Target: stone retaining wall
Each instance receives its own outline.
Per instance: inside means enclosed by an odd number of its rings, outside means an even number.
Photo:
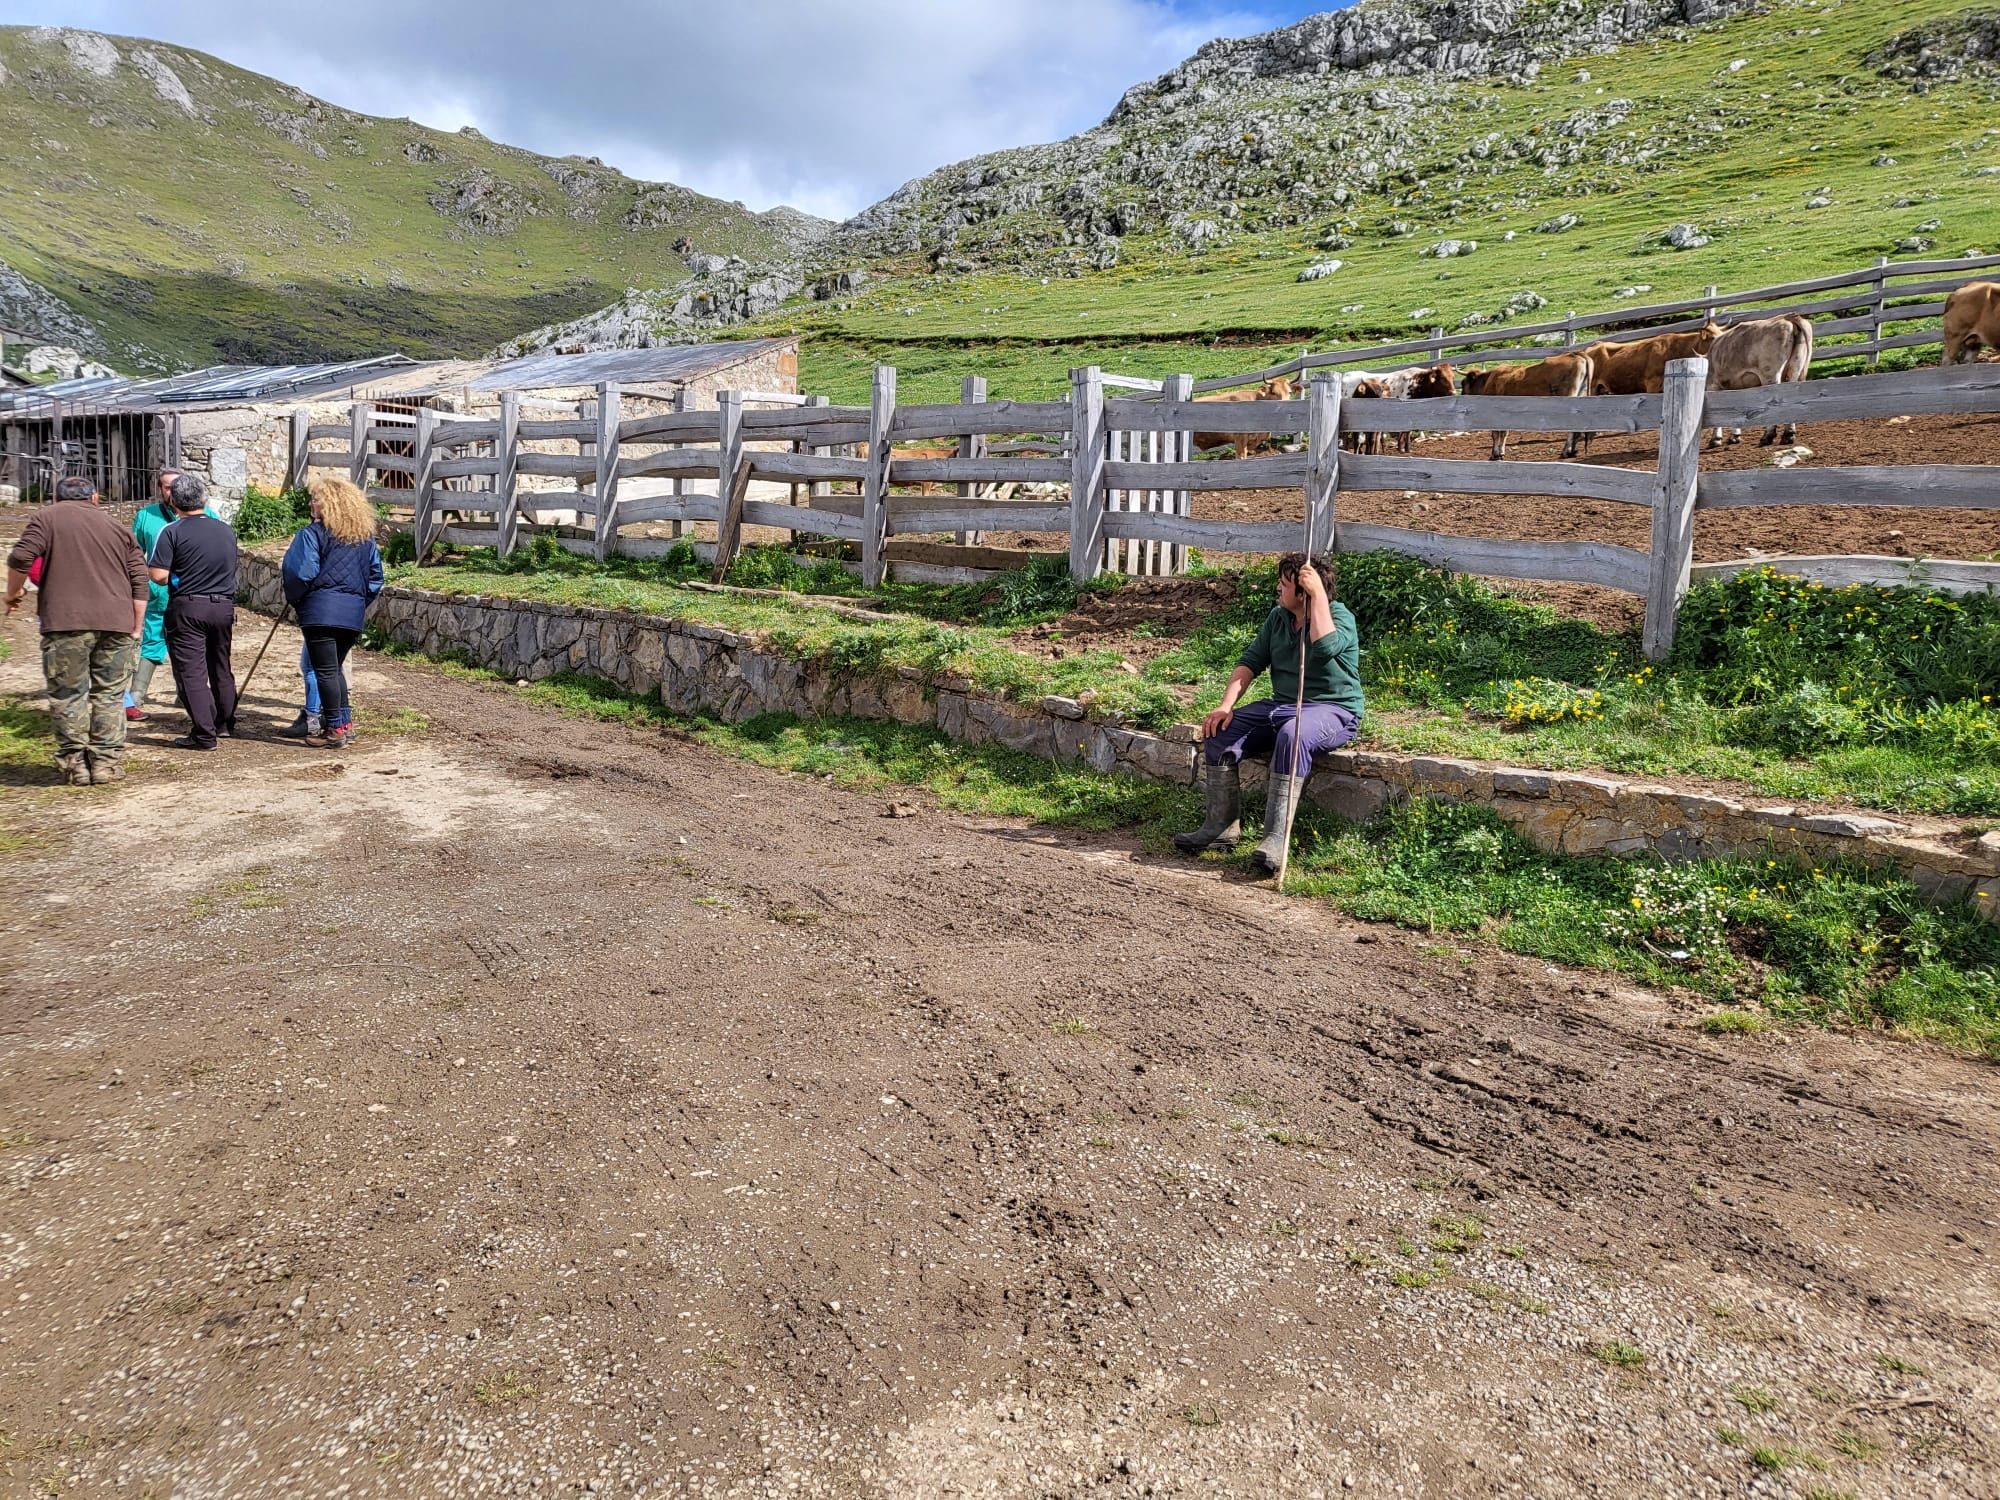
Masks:
[[[397,586],[378,599],[371,621],[396,641],[434,657],[456,655],[510,677],[535,680],[568,671],[598,677],[634,694],[654,695],[679,713],[707,712],[734,723],[768,711],[861,717],[927,725],[968,744],[997,744],[1049,759],[1188,786],[1198,779],[1194,725],[1177,725],[1160,736],[1095,717],[1074,700],[1052,697],[1027,705],[976,694],[964,678],[929,681],[907,667],[887,678],[856,678],[821,660],[799,660],[760,649],[751,636],[712,626],[631,612],[492,596],[457,595]],[[1958,848],[1907,822],[1873,814],[1815,812],[1591,774],[1524,769],[1449,758],[1351,748],[1319,757],[1306,793],[1311,801],[1356,821],[1367,821],[1396,799],[1418,795],[1485,804],[1543,849],[1573,855],[1652,853],[1673,861],[1707,856],[1794,853],[1812,860],[1854,860],[1896,869],[1936,898],[1968,897],[1989,919],[2000,920],[2000,831]],[[274,613],[281,603],[274,560],[246,552],[241,569],[245,596],[254,606]]]

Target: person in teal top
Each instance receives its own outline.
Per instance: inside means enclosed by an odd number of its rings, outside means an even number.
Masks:
[[[144,704],[156,666],[168,660],[164,634],[164,621],[169,591],[164,584],[151,583],[142,634],[132,681],[124,696],[124,712],[128,722],[146,719]],[[177,517],[170,500],[170,488],[179,471],[164,468],[159,475],[156,499],[140,508],[131,527],[142,554],[149,557],[161,531]]]
[[[1200,830],[1174,835],[1173,843],[1184,852],[1198,853],[1217,842],[1241,837],[1240,764],[1246,756],[1270,758],[1264,838],[1252,856],[1252,865],[1274,874],[1281,862],[1290,816],[1315,754],[1348,743],[1357,732],[1365,701],[1360,680],[1358,630],[1352,613],[1335,599],[1335,575],[1328,561],[1296,551],[1279,560],[1278,601],[1240,656],[1219,705],[1202,724],[1208,814]],[[1271,698],[1241,705],[1244,692],[1267,670],[1272,682]]]

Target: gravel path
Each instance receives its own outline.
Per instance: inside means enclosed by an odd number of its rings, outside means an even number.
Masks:
[[[32,1495],[1741,1495],[1998,1495],[2000,1096],[1993,1067],[1863,1036],[1705,1037],[1676,1001],[1608,978],[1358,923],[1120,843],[920,808],[742,765],[678,737],[568,720],[494,689],[362,655],[357,696],[375,714],[414,707],[431,727],[335,757],[254,739],[202,758],[161,749],[180,721],[163,713],[138,738],[131,784],[102,792],[0,783],[0,901],[0,1491]],[[11,622],[4,700],[34,702],[32,636]],[[245,719],[279,723],[292,672],[267,665]]]

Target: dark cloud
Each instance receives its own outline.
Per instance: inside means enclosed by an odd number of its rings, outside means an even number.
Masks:
[[[654,0],[563,5],[506,0],[451,7],[373,0],[323,5],[217,3],[213,0],[17,0],[8,19],[86,27],[189,46],[286,81],[348,108],[454,129],[471,123],[492,138],[546,152],[594,154],[636,177],[669,180],[761,209],[783,202],[834,218],[853,212],[936,166],[985,151],[1061,137],[1099,121],[1128,85],[1165,71],[1213,35],[1247,33],[1289,20],[1310,7],[1285,0],[853,0],[745,0],[719,5]]]

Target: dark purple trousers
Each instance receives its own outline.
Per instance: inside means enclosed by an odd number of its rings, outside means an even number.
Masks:
[[[1306,703],[1296,723],[1294,705],[1266,699],[1242,705],[1235,709],[1228,724],[1217,734],[1205,740],[1204,751],[1208,764],[1268,756],[1274,773],[1290,775],[1296,745],[1300,774],[1309,774],[1313,755],[1340,747],[1350,741],[1358,731],[1358,719],[1350,710],[1337,704]]]

